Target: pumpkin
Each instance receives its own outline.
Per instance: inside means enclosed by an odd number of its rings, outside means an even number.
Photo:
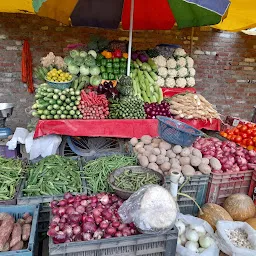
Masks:
[[[256,216],[255,218],[251,218],[245,221],[250,225],[250,226],[256,230]]]
[[[202,206],[202,213],[199,212],[199,213],[198,217],[206,221],[211,225],[214,230],[216,230],[216,225],[219,220],[233,221],[233,220],[229,213],[222,207],[216,204],[210,203],[206,203],[206,204]]]
[[[244,221],[250,218],[254,217],[255,213],[255,206],[253,202],[252,198],[247,195],[237,193],[239,194],[234,194],[229,196],[224,202],[223,207],[230,215],[235,221]]]

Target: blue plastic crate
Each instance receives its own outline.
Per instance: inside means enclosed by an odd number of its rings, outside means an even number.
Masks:
[[[158,132],[161,138],[169,143],[188,147],[192,145],[193,143],[198,137],[203,136],[203,133],[195,128],[177,120],[162,116],[157,116],[158,122]]]
[[[23,206],[1,206],[0,208],[0,212],[4,212],[8,213],[13,216],[16,220],[22,217],[24,213],[28,212],[29,214],[33,216],[33,219],[32,223],[30,236],[28,244],[28,248],[26,249],[21,250],[4,252],[0,252],[0,256],[11,256],[15,255],[24,256],[33,256],[34,254],[37,237],[37,227],[39,212],[39,206],[37,205],[25,205]]]

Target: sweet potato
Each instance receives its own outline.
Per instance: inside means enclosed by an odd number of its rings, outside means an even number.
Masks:
[[[7,241],[4,246],[2,250],[2,252],[6,252],[10,250],[10,243],[11,242]]]
[[[14,218],[10,215],[7,213],[0,213],[0,221],[2,221],[1,225],[0,226],[0,251],[2,251],[4,247],[4,246],[8,240],[10,236],[13,229],[14,222]]]
[[[27,241],[29,239],[31,230],[31,225],[29,224],[24,224],[22,227],[22,239],[23,241]]]
[[[24,244],[22,240],[20,241],[12,247],[11,246],[11,251],[21,250],[22,249]]]
[[[17,222],[18,223],[22,226],[24,223],[25,225],[25,220],[23,219],[18,219]]]
[[[12,247],[16,244],[21,240],[21,236],[22,230],[21,225],[19,223],[15,223],[13,227],[13,230],[11,236],[10,247]]]

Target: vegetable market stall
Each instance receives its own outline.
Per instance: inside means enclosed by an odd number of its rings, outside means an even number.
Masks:
[[[34,138],[46,135],[55,134],[73,136],[109,137],[126,138],[130,138],[135,137],[139,138],[145,134],[147,134],[153,137],[158,136],[158,121],[155,119],[150,119],[138,120],[134,119],[124,120],[117,120],[112,120],[39,120],[36,128]],[[220,130],[221,121],[217,119],[212,120],[212,122],[208,121],[200,120],[191,120],[181,119],[180,121],[184,122],[198,129]]]

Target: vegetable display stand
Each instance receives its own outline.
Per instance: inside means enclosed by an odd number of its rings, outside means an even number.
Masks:
[[[179,186],[180,191],[179,192],[187,195],[191,197],[201,206],[205,203],[207,189],[208,187],[209,175],[195,175],[197,176],[187,177],[187,178],[182,185]],[[188,214],[196,216],[198,212],[198,208],[192,200],[186,197],[180,196],[178,196],[178,198],[177,202],[179,206],[180,212],[183,214]],[[166,183],[168,190],[170,187],[170,178],[168,175],[166,178]]]
[[[186,88],[162,88],[163,94],[163,96],[167,98],[167,97],[171,97],[177,94],[188,93],[186,92],[192,93],[196,93],[196,92],[195,88],[188,87]]]
[[[232,194],[239,193],[248,194],[249,189],[252,177],[253,171],[239,171],[241,172],[221,173],[211,173],[210,176],[207,193],[206,198],[206,202],[209,203],[214,203],[220,205],[223,203],[226,198]]]
[[[158,121],[155,119],[116,119],[94,120],[84,120],[75,119],[71,120],[39,120],[36,127],[34,138],[37,138],[46,135],[55,134],[59,135],[76,136],[101,137],[131,138],[134,137],[140,138],[146,134],[155,137],[159,136],[158,133]],[[220,127],[221,121],[217,119],[213,119],[212,121],[196,120],[188,120],[182,119],[181,121],[199,130],[203,129],[220,131]]]
[[[255,173],[253,173],[251,182],[248,194],[253,200],[255,205],[256,205],[256,171],[253,172]]]
[[[98,255],[111,256],[134,256],[136,255],[145,256],[149,255],[154,256],[174,256],[176,252],[177,238],[178,234],[176,228],[168,234],[158,235],[149,235],[143,234],[131,236],[124,237],[95,240],[82,242],[75,242],[59,244],[53,244],[51,237],[49,240],[49,256],[94,256]]]
[[[26,256],[31,256],[35,255],[35,249],[37,241],[37,226],[39,211],[39,206],[37,205],[25,205],[23,206],[4,206],[0,207],[0,212],[4,212],[8,213],[13,216],[16,220],[22,217],[25,213],[29,213],[33,218],[31,228],[30,236],[27,249],[24,249],[15,251],[1,252],[0,255],[3,256],[11,256],[15,255]]]

